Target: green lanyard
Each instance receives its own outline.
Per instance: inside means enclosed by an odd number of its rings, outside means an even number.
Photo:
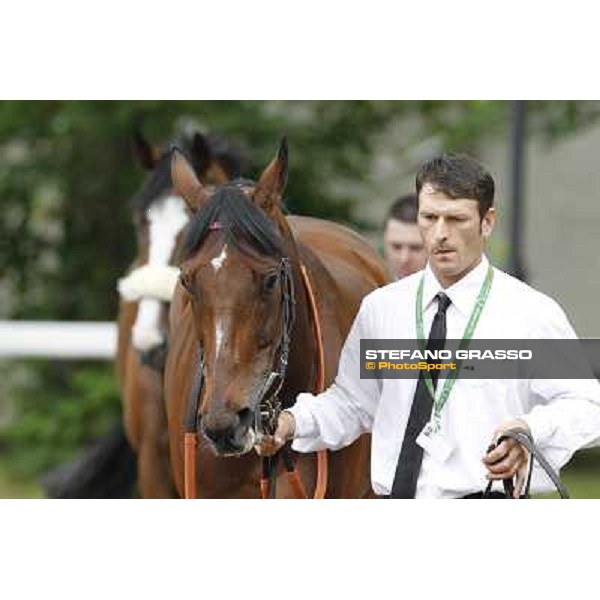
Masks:
[[[487,273],[467,324],[459,347],[460,351],[468,348],[477,324],[490,292],[494,273],[493,268],[489,265]],[[430,373],[424,372],[425,382],[433,399],[434,432],[439,431],[441,411],[446,403],[459,373],[462,361],[458,361],[456,370],[451,370],[445,381],[440,393],[436,395]],[[418,288],[416,302],[416,320],[417,334],[420,348],[423,353],[426,347],[423,326],[423,297],[424,277],[423,275]]]

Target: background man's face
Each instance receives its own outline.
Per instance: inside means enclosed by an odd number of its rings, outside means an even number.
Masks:
[[[490,208],[482,221],[479,214],[479,205],[476,199],[452,199],[437,191],[430,184],[425,184],[420,192],[418,221],[432,268],[442,284],[452,284],[478,263],[484,248],[484,241],[491,234],[495,221],[494,207]]]
[[[423,269],[427,261],[427,257],[424,244],[417,224],[390,218],[387,222],[384,233],[384,254],[388,267],[394,276],[401,278]]]

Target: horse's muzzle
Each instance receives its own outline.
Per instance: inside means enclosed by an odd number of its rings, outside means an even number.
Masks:
[[[217,455],[224,456],[245,454],[253,448],[255,438],[255,434],[252,425],[254,420],[252,411],[248,408],[245,408],[236,413],[221,413],[217,416],[207,415],[202,418],[202,431],[211,444]]]

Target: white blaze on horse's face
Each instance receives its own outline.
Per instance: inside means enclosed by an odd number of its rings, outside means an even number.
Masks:
[[[216,272],[220,271],[219,270],[222,266],[227,256],[227,244],[225,244],[222,249],[220,255],[211,260],[211,264]]]
[[[189,219],[183,198],[176,196],[170,196],[156,201],[148,210],[147,218],[149,223],[149,250],[147,267],[151,269],[156,268],[156,277],[160,278],[161,268],[169,265],[174,251],[178,234],[185,226]],[[144,297],[139,303],[136,322],[133,328],[133,346],[140,351],[147,351],[163,343],[164,339],[160,327],[160,317],[161,301]]]
[[[215,339],[216,341],[215,358],[219,356],[220,348],[224,334],[224,327],[221,319],[218,318],[216,324],[216,332]],[[217,274],[219,270],[220,270],[227,257],[227,244],[224,244],[221,253],[216,257],[211,260],[211,264]]]

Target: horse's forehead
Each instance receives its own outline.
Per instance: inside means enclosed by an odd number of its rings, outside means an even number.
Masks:
[[[178,195],[174,192],[169,193],[154,201],[147,210],[147,218],[150,223],[169,223],[170,219],[176,218],[179,220],[180,216],[186,214],[185,201]]]
[[[140,226],[145,227],[149,227],[151,223],[159,221],[172,212],[178,203],[174,199],[179,198],[172,188],[168,188],[148,202],[145,207],[139,209],[137,213],[137,221]]]
[[[220,239],[215,231],[215,237],[206,242],[199,250],[195,257],[188,259],[187,264],[182,265],[183,270],[196,271],[199,276],[226,283],[231,286],[239,284],[244,285],[247,281],[246,275],[254,273],[270,272],[279,262],[278,258],[262,256],[255,253],[248,249],[243,251],[230,241]]]
[[[164,216],[174,212],[181,213],[187,213],[186,204],[184,200],[175,190],[172,186],[166,186],[158,194],[148,201],[145,208],[138,208],[136,215],[140,225],[147,225],[152,221],[157,221],[165,217]],[[214,195],[217,187],[213,184],[202,184],[208,196]]]
[[[210,263],[216,273],[221,270],[227,258],[227,243],[225,243],[222,248],[220,254],[211,260]]]

